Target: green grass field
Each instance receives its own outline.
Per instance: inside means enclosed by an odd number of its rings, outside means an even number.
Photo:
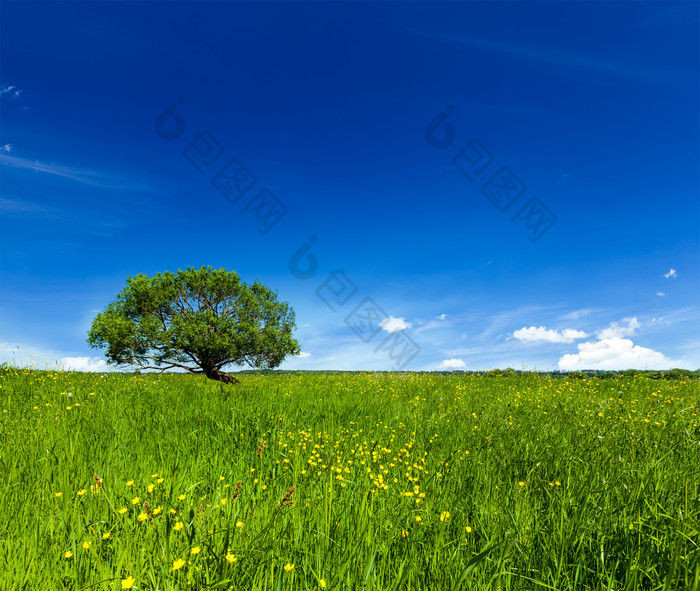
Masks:
[[[174,375],[86,374],[6,368],[0,371],[1,492],[0,499],[0,589],[269,589],[471,589],[700,589],[700,380],[654,380],[643,377],[557,379],[530,374],[514,377],[412,374],[306,374],[242,375],[240,386],[226,386],[195,376]]]

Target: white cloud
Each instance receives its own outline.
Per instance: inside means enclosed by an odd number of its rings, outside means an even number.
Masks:
[[[454,358],[452,359],[447,359],[442,361],[437,368],[438,371],[452,371],[460,369],[466,369],[466,364],[462,359],[458,358]]]
[[[104,359],[97,357],[85,357],[77,356],[75,357],[64,357],[59,360],[59,364],[64,370],[69,371],[98,372],[103,372],[110,371],[110,368]]]
[[[578,344],[578,354],[567,354],[561,357],[558,363],[559,369],[568,371],[584,369],[617,370],[632,369],[667,369],[681,365],[680,361],[675,361],[654,350],[635,345],[630,339],[612,337],[593,342],[587,342]]]
[[[664,273],[664,277],[668,279],[671,278],[676,278],[677,276],[677,272],[675,269],[671,268],[670,268],[669,272],[665,274]]]
[[[10,143],[0,146],[0,152],[8,153],[11,152],[12,147]]]
[[[663,292],[659,291],[655,294],[658,296],[664,296],[667,295]]]
[[[397,332],[412,327],[412,323],[405,321],[403,317],[399,318],[395,318],[391,316],[388,316],[378,325],[387,332],[392,333]]]
[[[560,332],[553,329],[547,329],[542,326],[538,327],[530,326],[532,327],[519,329],[513,332],[513,337],[525,343],[544,341],[554,343],[571,343],[576,339],[584,338],[588,336],[585,332],[573,329],[565,329]]]
[[[10,96],[14,99],[17,99],[23,91],[15,86],[13,85],[4,85],[0,90],[0,95],[6,95]]]
[[[436,316],[435,319],[441,320],[445,320],[447,316],[447,314],[443,313],[443,314]]]
[[[620,337],[635,335],[635,330],[641,326],[636,317],[622,319],[628,324],[626,326],[619,324],[616,322],[612,322],[609,327],[598,332],[597,335],[599,339],[619,338]]]
[[[296,357],[302,359],[309,358],[311,355],[311,353],[307,352],[300,352],[299,355],[295,356]]]

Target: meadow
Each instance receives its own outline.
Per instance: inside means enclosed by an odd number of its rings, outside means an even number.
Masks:
[[[700,380],[656,380],[641,376],[573,379],[534,374],[515,376],[396,373],[240,375],[241,384],[227,387],[194,375],[86,374],[5,367],[0,370],[0,590],[234,589],[257,590],[325,589],[390,590],[600,589],[700,590]]]

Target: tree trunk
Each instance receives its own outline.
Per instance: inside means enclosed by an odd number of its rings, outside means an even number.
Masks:
[[[205,372],[207,378],[220,381],[225,384],[235,384],[239,383],[239,380],[227,373],[221,371],[217,369],[212,369]]]

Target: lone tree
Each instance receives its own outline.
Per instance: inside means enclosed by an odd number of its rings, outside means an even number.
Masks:
[[[127,278],[127,285],[107,308],[96,317],[89,332],[88,343],[93,348],[106,348],[105,355],[110,363],[134,365],[144,369],[164,370],[179,368],[230,384],[239,382],[234,377],[221,370],[228,365],[249,365],[256,368],[275,368],[288,356],[299,354],[299,345],[292,335],[295,325],[295,313],[287,303],[278,301],[276,292],[258,282],[248,285],[242,282],[237,273],[223,269],[189,267],[176,273],[166,272],[150,277],[142,274]]]

